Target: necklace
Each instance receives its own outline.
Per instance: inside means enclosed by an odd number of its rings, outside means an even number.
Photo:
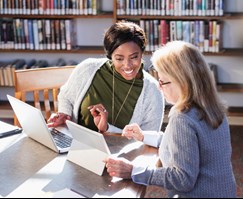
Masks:
[[[133,80],[132,84],[129,89],[125,98],[116,116],[114,120],[114,115],[115,101],[114,103],[115,99],[115,85],[114,70],[115,70],[113,67],[113,85],[112,100],[112,123],[114,126],[116,122],[125,103],[130,93],[135,82],[135,77]]]

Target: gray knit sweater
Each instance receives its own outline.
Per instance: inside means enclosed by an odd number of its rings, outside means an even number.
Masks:
[[[94,77],[96,72],[109,60],[105,58],[97,59],[93,58],[89,58],[80,63],[74,70],[66,84],[62,86],[58,98],[58,111],[72,116],[72,121],[77,122],[81,102],[90,86]],[[130,123],[138,123],[143,130],[151,130],[160,131],[163,119],[164,105],[164,99],[162,93],[158,89],[158,82],[151,76],[147,72],[143,70],[144,81],[144,85],[135,107]],[[109,124],[109,132],[117,133],[121,133],[123,130]]]
[[[226,117],[218,129],[214,130],[204,121],[198,119],[198,112],[195,108],[186,113],[179,113],[172,109],[169,116],[169,122],[165,132],[160,138],[155,134],[160,144],[159,152],[163,167],[155,169],[156,168],[145,168],[142,172],[134,173],[132,177],[135,182],[147,185],[155,185],[167,188],[169,197],[177,195],[181,197],[201,198],[236,197],[236,184],[232,168],[231,159],[232,152],[229,125]]]

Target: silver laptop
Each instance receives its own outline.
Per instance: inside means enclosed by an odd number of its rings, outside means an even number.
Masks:
[[[72,139],[72,137],[68,131],[69,130],[65,127],[52,128],[48,128],[44,118],[41,111],[38,109],[16,98],[9,95],[7,95],[7,97],[22,127],[24,133],[28,135],[31,138],[44,145],[49,148],[58,153],[67,153],[69,150],[71,145]]]
[[[73,138],[72,144],[67,156],[67,159],[72,162],[88,170],[101,176],[103,173],[105,166],[104,160],[111,154],[105,139],[104,138],[103,134],[97,132],[84,127],[77,124],[71,121],[67,120],[66,123],[71,134]]]

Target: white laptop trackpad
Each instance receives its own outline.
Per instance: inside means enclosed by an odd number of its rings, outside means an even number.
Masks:
[[[72,143],[71,148],[68,153],[67,158],[70,161],[76,164],[101,176],[102,176],[105,166],[104,160],[109,156],[108,154],[84,144],[85,143],[78,142],[77,140],[73,139]]]

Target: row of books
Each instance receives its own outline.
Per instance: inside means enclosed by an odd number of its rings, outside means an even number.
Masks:
[[[117,0],[117,15],[152,15],[167,16],[165,15],[172,16],[224,16],[224,0]]]
[[[211,72],[212,78],[216,85],[218,84],[218,68],[217,64],[213,63],[208,63],[209,68]],[[158,72],[156,71],[152,65],[151,64],[150,68],[148,68],[147,72],[152,76],[158,81],[159,79]]]
[[[14,79],[13,74],[15,70],[26,69],[42,68],[46,67],[55,66],[60,66],[58,67],[69,65],[77,65],[78,63],[74,61],[66,61],[61,58],[52,63],[48,63],[48,61],[44,60],[38,60],[32,59],[28,61],[26,61],[23,59],[17,59],[13,61],[5,62],[0,62],[0,86],[14,86]]]
[[[61,19],[57,20],[43,19],[20,19],[0,19],[0,49],[10,49],[48,50],[71,50],[74,42],[75,44],[75,34],[73,30],[73,26],[72,24],[73,20],[65,19],[67,20]]]
[[[0,14],[24,14],[28,15],[32,14],[37,15],[67,15],[65,14],[74,15],[96,15],[100,10],[100,0],[0,0]]]
[[[160,46],[170,41],[179,40],[185,41],[193,44],[199,48],[201,52],[209,52],[216,53],[220,51],[222,44],[221,23],[217,21],[181,21],[153,20],[140,20],[140,26],[145,30],[149,42],[148,43],[146,51],[152,51],[156,50]]]

